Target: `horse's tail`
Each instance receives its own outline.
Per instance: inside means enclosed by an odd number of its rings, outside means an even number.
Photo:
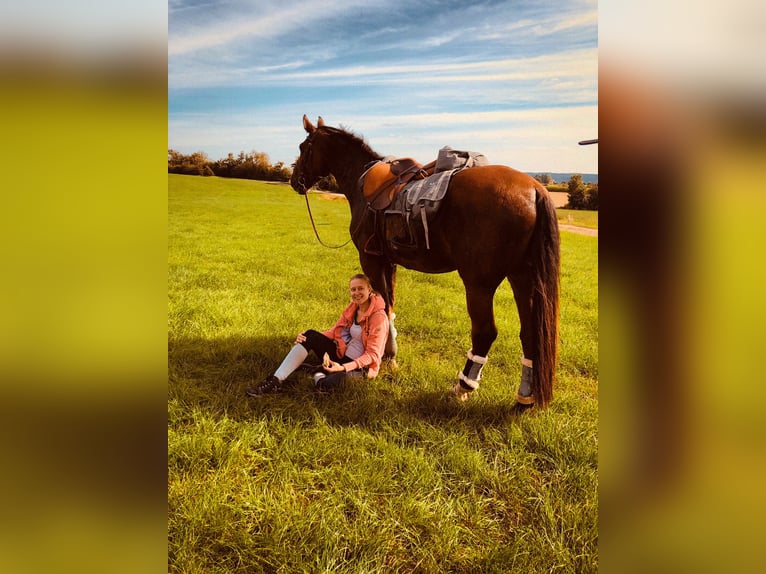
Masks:
[[[554,204],[549,194],[538,189],[536,193],[536,220],[531,243],[532,250],[533,280],[532,313],[535,329],[535,354],[532,358],[533,362],[533,373],[532,390],[535,403],[543,408],[552,401],[554,377],[557,362],[558,344],[559,291],[560,259],[560,242],[557,217]]]

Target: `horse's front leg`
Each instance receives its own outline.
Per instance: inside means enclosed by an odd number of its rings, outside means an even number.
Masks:
[[[360,261],[363,271],[370,279],[373,289],[383,297],[386,304],[386,308],[389,318],[389,331],[384,354],[384,358],[389,359],[392,365],[396,367],[395,359],[398,349],[396,341],[397,332],[394,325],[395,312],[394,314],[395,291],[396,265],[378,256],[360,253]]]

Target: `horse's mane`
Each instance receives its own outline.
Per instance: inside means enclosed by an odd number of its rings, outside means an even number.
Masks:
[[[349,129],[341,125],[340,127],[323,126],[319,128],[340,136],[359,146],[367,153],[379,159],[383,157],[371,148],[364,138],[356,134]]]

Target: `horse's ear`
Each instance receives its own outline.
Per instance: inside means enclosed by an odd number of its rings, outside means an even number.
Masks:
[[[323,118],[320,116],[318,116],[318,120],[317,127],[324,127],[325,125]]]
[[[303,120],[303,125],[306,132],[310,134],[314,132],[316,128],[314,126],[309,120],[307,116],[304,113]]]

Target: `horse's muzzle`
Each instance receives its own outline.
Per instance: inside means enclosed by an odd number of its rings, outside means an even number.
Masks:
[[[303,177],[296,179],[291,179],[291,185],[296,192],[301,195],[305,195],[307,192],[307,188],[304,181]]]

